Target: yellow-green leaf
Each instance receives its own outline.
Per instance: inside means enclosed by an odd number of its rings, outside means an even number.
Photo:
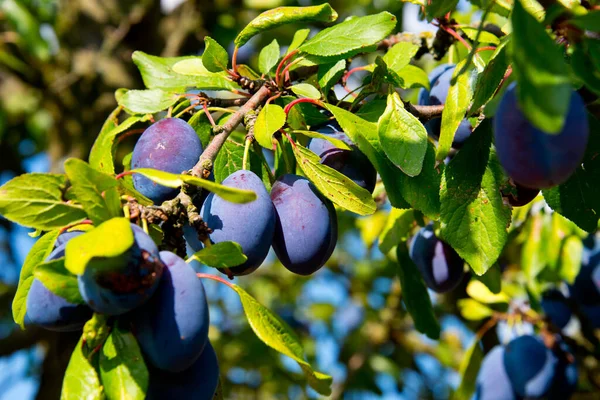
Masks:
[[[242,264],[247,260],[247,256],[243,254],[242,248],[238,243],[227,241],[225,242],[216,243],[208,247],[206,247],[192,255],[186,262],[197,261],[208,266],[218,268],[225,268],[238,266]]]
[[[274,104],[268,104],[261,109],[256,119],[254,130],[255,137],[258,143],[263,147],[269,149],[273,149],[272,135],[283,127],[286,121],[286,115],[282,107]]]

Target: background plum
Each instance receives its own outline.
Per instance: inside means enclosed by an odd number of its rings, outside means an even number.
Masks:
[[[212,400],[218,384],[219,378],[219,367],[217,358],[214,350],[210,342],[207,342],[202,353],[192,366],[185,370],[177,373],[171,373],[150,367],[149,386],[147,392],[147,400],[182,399],[207,400]]]
[[[140,345],[150,363],[160,369],[172,372],[179,372],[191,366],[200,355],[207,341],[209,324],[209,311],[203,284],[196,276],[195,271],[182,259],[175,254],[167,251],[161,251],[160,257],[165,266],[162,277],[157,290],[150,301],[131,313],[134,330]]]
[[[84,233],[83,231],[74,230],[72,231],[66,231],[58,235],[54,245],[54,248],[56,248],[63,245],[66,245],[67,242],[73,238],[78,236]]]
[[[91,319],[92,311],[86,304],[74,304],[61,297],[56,295],[46,288],[38,279],[34,278],[33,282],[27,294],[25,324],[30,326],[30,324],[37,325],[50,330],[66,332],[67,331],[75,331],[81,329],[87,320]],[[66,242],[54,249],[52,253],[47,257],[46,261],[58,259],[64,257]]]
[[[539,189],[533,189],[514,183],[514,187],[506,190],[502,190],[503,197],[514,207],[518,207],[523,206],[531,202],[536,198],[540,191]]]
[[[555,326],[562,329],[567,325],[570,320],[572,315],[572,311],[568,300],[563,293],[558,290],[553,289],[545,292],[542,296],[541,307],[546,315]]]
[[[533,126],[518,107],[516,82],[509,86],[501,100],[494,119],[494,127],[495,143],[498,157],[503,167],[511,178],[521,185],[536,189],[548,188],[557,185],[566,181],[581,163],[586,148],[589,132],[587,115],[583,101],[577,92],[572,92],[569,109],[562,131],[557,134],[549,134]]]
[[[410,246],[409,253],[410,257],[417,266],[425,282],[429,288],[439,293],[447,292],[455,288],[463,278],[464,274],[464,262],[452,247],[435,236],[433,225],[430,224],[425,227],[421,228],[412,240]]]
[[[531,335],[522,335],[513,340],[506,346],[504,354],[504,365],[508,376],[516,393],[520,396],[535,398],[543,397],[547,394],[553,382],[558,361],[552,353],[543,343],[540,339]]]
[[[251,273],[259,267],[267,256],[273,237],[275,226],[275,212],[267,191],[260,178],[251,171],[239,170],[228,176],[222,183],[224,185],[256,192],[257,200],[244,204],[237,204],[229,202],[212,193],[206,199],[200,213],[203,219],[212,231],[210,238],[213,243],[228,241],[236,242],[241,245],[243,252],[248,258],[244,264],[230,268],[231,272],[235,275],[245,275]]]
[[[473,400],[516,400],[517,398],[512,388],[512,385],[506,372],[504,365],[504,347],[499,345],[491,350],[485,357],[482,362],[476,381],[476,391]]]
[[[597,253],[590,257],[588,263],[583,263],[579,272],[573,284],[571,292],[574,299],[580,304],[593,306],[594,305],[600,305],[600,253]]]
[[[123,256],[118,258],[110,269],[99,270],[90,264],[82,275],[78,276],[79,289],[84,299],[93,310],[108,315],[119,315],[129,311],[147,301],[155,291],[162,275],[163,265],[159,258],[158,248],[152,239],[137,225],[131,224],[135,241],[133,245]]]
[[[141,135],[134,148],[131,161],[132,169],[139,168],[150,168],[175,173],[179,173],[191,169],[198,160],[203,150],[201,142],[194,129],[183,120],[176,118],[166,118],[153,124]],[[179,190],[160,185],[141,175],[135,174],[133,178],[135,189],[157,204],[174,197]]]
[[[345,175],[357,184],[372,193],[375,187],[377,176],[377,172],[366,156],[359,150],[342,130],[340,126],[334,122],[326,123],[328,124],[313,128],[318,132],[328,135],[343,141],[347,144],[352,147],[352,151],[337,148],[330,142],[324,139],[314,138],[310,139],[307,147],[321,158],[321,163],[330,167]]]
[[[455,67],[455,65],[444,64],[431,71],[430,76],[430,86],[431,90],[429,92],[422,90],[419,95],[419,104],[424,105],[438,105],[445,104],[446,99]],[[470,122],[465,118],[459,126],[455,134],[452,146],[458,149],[468,138],[472,132],[472,127]],[[441,117],[435,118],[427,122],[425,126],[429,134],[437,140],[439,139],[441,128]]]
[[[332,254],[337,241],[337,222],[336,213],[332,203],[321,194],[312,183],[305,178],[291,174],[286,174],[277,179],[272,188],[271,197],[276,210],[277,221],[273,243],[273,247],[281,263],[290,271],[302,275],[310,275],[322,267]]]

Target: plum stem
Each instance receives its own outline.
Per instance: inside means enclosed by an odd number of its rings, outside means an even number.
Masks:
[[[324,103],[319,100],[308,98],[299,98],[294,100],[285,106],[284,111],[286,115],[287,115],[291,109],[293,107],[297,104],[302,103],[310,103],[319,106],[324,107]]]
[[[287,54],[283,57],[276,70],[275,79],[278,86],[281,87],[281,86],[283,82],[281,82],[281,72],[283,67],[286,62],[292,58],[297,54],[298,54],[298,50],[297,49]]]
[[[239,49],[238,46],[235,46],[234,49],[232,56],[232,69],[233,73],[237,76],[239,76],[239,74],[237,70],[237,58]]]
[[[224,279],[217,276],[203,273],[198,273],[196,274],[198,278],[203,279],[201,278],[210,279],[222,283],[235,290],[234,285]]]
[[[244,150],[242,164],[242,169],[247,171],[248,167],[248,163],[250,144],[251,146],[252,141],[250,137],[247,137],[245,140]]]

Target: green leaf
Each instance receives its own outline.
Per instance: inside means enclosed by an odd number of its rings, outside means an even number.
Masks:
[[[454,70],[450,87],[445,102],[444,112],[442,113],[440,138],[436,156],[437,161],[443,161],[447,156],[452,145],[456,131],[462,121],[465,117],[472,99],[473,94],[473,90],[472,86],[476,72],[476,68],[470,67],[463,73],[461,72],[465,65],[467,60],[464,60],[458,64]]]
[[[145,121],[147,117],[137,116],[130,117],[118,125],[115,122],[121,110],[120,106],[112,112],[107,119],[95,141],[90,153],[89,162],[92,167],[100,171],[111,175],[115,173],[114,163],[115,147],[115,141],[119,135],[126,131],[138,122]]]
[[[408,249],[406,242],[401,242],[397,247],[397,257],[399,265],[397,270],[401,285],[402,291],[402,298],[407,310],[413,319],[415,327],[419,332],[423,333],[432,339],[437,340],[440,336],[441,328],[435,316],[427,288],[417,267],[409,256]]]
[[[392,250],[393,247],[396,246],[402,242],[406,242],[408,239],[414,223],[414,210],[410,209],[404,210],[395,208],[391,208],[390,212],[385,226],[379,237],[379,242],[378,246],[380,251],[385,254]]]
[[[59,233],[58,229],[45,234],[35,242],[24,261],[20,274],[18,287],[12,305],[13,320],[24,329],[24,320],[26,312],[26,299],[34,279],[34,274],[35,268],[45,260],[49,256],[53,249],[55,241]]]
[[[301,29],[295,32],[291,43],[286,52],[286,54],[288,54],[297,49],[307,38],[310,33],[310,28],[305,28],[307,29]]]
[[[493,293],[485,284],[478,280],[471,280],[467,286],[466,293],[473,299],[480,303],[487,304],[492,304],[507,303],[511,300],[507,295],[502,292],[497,293]]]
[[[235,203],[247,203],[256,200],[256,193],[252,191],[235,188],[218,184],[206,179],[184,174],[179,175],[157,170],[143,168],[132,170],[132,172],[140,174],[161,185],[173,188],[178,188],[184,183],[200,187],[212,192],[226,200]]]
[[[85,352],[88,356],[93,351],[100,349],[108,337],[112,328],[112,324],[109,325],[109,320],[111,317],[104,314],[94,313],[90,319],[84,324],[82,338]]]
[[[99,360],[100,374],[105,393],[108,400],[141,400],[145,399],[149,380],[149,374],[145,364],[137,341],[133,334],[120,328],[118,323],[108,337],[101,350]]]
[[[129,114],[150,114],[159,112],[168,108],[177,102],[180,96],[172,92],[167,92],[160,89],[151,89],[149,90],[128,90],[119,98],[118,102]]]
[[[345,54],[377,43],[385,38],[392,32],[396,25],[397,21],[395,16],[387,12],[382,12],[378,14],[361,17],[352,18],[334,26],[323,30],[299,47],[300,52],[318,56],[333,56]]]
[[[410,208],[401,193],[401,185],[402,173],[396,166],[392,164],[383,151],[378,136],[377,125],[366,120],[346,110],[329,104],[325,104],[326,108],[332,113],[343,130],[358,147],[360,151],[364,153],[379,173],[385,186],[388,197],[392,206],[398,208]]]
[[[425,14],[429,23],[435,18],[444,16],[447,13],[454,10],[458,4],[458,0],[435,0],[427,2],[425,6]]]
[[[484,284],[488,289],[488,290],[494,294],[500,293],[502,288],[502,272],[497,262],[484,274],[480,276],[476,275],[474,277]]]
[[[459,299],[457,304],[461,314],[466,320],[473,321],[479,321],[489,317],[493,315],[493,310],[490,308],[472,299]]]
[[[321,99],[321,94],[317,88],[310,84],[306,83],[300,83],[292,86],[290,88],[294,94],[298,96],[303,97],[314,99]]]
[[[400,42],[391,47],[383,57],[383,59],[388,67],[389,68],[395,71],[399,71],[408,65],[419,49],[419,46],[412,43],[406,42]]]
[[[378,125],[379,138],[381,145],[389,159],[405,173],[410,176],[415,176],[420,174],[422,169],[428,142],[428,136],[424,126],[419,120],[405,109],[402,101],[398,93],[394,92],[388,95],[386,110],[379,120]]]
[[[586,87],[600,96],[600,72],[596,67],[592,58],[584,48],[585,45],[579,44],[574,46],[574,50],[571,56],[571,67],[579,79],[581,79]]]
[[[322,134],[322,133],[314,131],[300,130],[294,130],[293,133],[296,134],[301,134],[308,137],[326,140],[333,144],[337,148],[345,150],[352,150],[352,148],[342,140],[336,138],[331,135]]]
[[[479,34],[478,43],[487,43],[496,45],[500,44],[500,39],[492,33],[482,30]],[[466,26],[462,26],[460,29],[464,32],[471,41],[475,41],[478,32],[478,28],[470,27]]]
[[[188,121],[188,124],[193,127],[200,139],[204,150],[209,143],[213,133],[212,126],[205,113],[201,110],[193,115]]]
[[[213,73],[207,70],[203,65],[201,57],[187,56],[189,57],[172,57],[166,58],[148,55],[140,51],[135,51],[132,57],[142,76],[145,86],[150,89],[181,90],[189,87],[193,87],[203,90],[229,90],[239,88],[236,84],[230,80],[225,72],[217,73]],[[174,71],[177,64],[178,70]]]
[[[479,76],[478,79],[473,97],[473,103],[470,109],[474,112],[478,110],[490,101],[495,93],[498,89],[505,75],[509,65],[507,54],[506,45],[510,41],[506,40],[496,48],[484,70]]]
[[[69,272],[65,267],[65,257],[41,263],[35,268],[34,275],[46,288],[56,295],[61,297],[73,304],[83,304],[84,301],[79,291],[77,277]]]
[[[319,190],[323,194],[334,203],[343,208],[360,215],[370,215],[376,211],[377,206],[369,191],[359,186],[353,181],[336,170],[320,163],[320,159],[316,154],[297,143],[294,147],[294,154],[298,164],[306,175],[315,185]]]
[[[517,91],[520,108],[531,123],[538,128],[550,134],[558,134],[563,127],[569,104],[565,99],[569,98],[572,91],[563,52],[546,31],[545,26],[523,8],[522,0],[517,0],[514,5],[511,19],[513,28],[511,49],[513,70],[518,83]]]
[[[424,88],[429,89],[430,85],[428,76],[426,72],[422,69],[416,66],[410,64],[395,72],[397,77],[403,82],[401,87],[405,89],[412,89],[420,87]]]
[[[573,235],[566,238],[561,249],[560,268],[560,277],[565,280],[569,284],[573,284],[573,283],[579,272],[582,264],[583,248],[583,244],[581,238]]]
[[[569,22],[582,29],[596,32],[600,32],[600,10],[596,10],[594,11],[589,11],[585,14],[574,16]]]
[[[66,259],[65,266],[67,270],[76,275],[82,275],[88,265],[94,258],[103,259],[112,259],[123,255],[131,248],[134,243],[134,238],[131,226],[129,220],[125,218],[114,218],[101,224],[95,228],[83,234],[73,238],[67,243],[66,250]]]
[[[507,230],[511,219],[511,208],[504,203],[498,186],[505,180],[495,154],[491,151],[492,129],[490,120],[484,120],[446,168],[443,175],[440,194],[441,206],[440,220],[441,224],[441,238],[453,247],[461,257],[469,264],[476,274],[482,275],[494,264],[502,251],[508,236]]]
[[[220,268],[226,268],[238,266],[246,262],[247,258],[243,253],[242,247],[236,242],[227,241],[225,242],[216,243],[197,252],[186,261],[190,262],[194,260],[211,267]]]
[[[42,230],[50,230],[62,227],[84,219],[86,215],[81,206],[65,201],[63,194],[66,188],[66,179],[65,175],[33,173],[17,176],[0,187],[0,215],[9,220],[24,226]]]
[[[589,117],[590,133],[583,163],[564,184],[542,191],[544,198],[549,206],[555,211],[576,224],[582,229],[588,232],[596,232],[600,215],[600,194],[598,190],[598,182],[600,182],[600,159],[598,155],[600,151],[600,122],[593,117]]]
[[[326,97],[331,88],[338,82],[344,73],[346,68],[346,60],[343,59],[335,62],[324,64],[319,65],[317,74],[319,86],[320,86],[323,93]]]
[[[466,400],[471,398],[475,390],[477,375],[484,357],[483,350],[479,343],[479,337],[476,336],[473,342],[464,355],[461,363],[459,372],[461,376],[461,382],[453,397],[454,400]]]
[[[112,177],[94,169],[85,162],[76,158],[71,158],[64,162],[65,171],[71,183],[73,192],[76,198],[83,206],[88,216],[95,224],[99,224],[114,217],[121,216],[120,198],[105,194],[112,192],[116,193],[116,189],[119,185],[119,181]]]
[[[269,149],[273,149],[272,135],[283,127],[286,121],[286,115],[282,107],[274,104],[267,104],[262,108],[257,117],[254,128],[255,137],[258,143],[263,147]]]
[[[298,339],[289,326],[276,315],[256,301],[256,300],[240,287],[232,284],[231,286],[239,295],[245,313],[250,326],[260,340],[272,348],[296,361],[302,369],[308,381],[308,384],[317,392],[325,396],[329,396],[331,392],[332,377],[314,370],[309,363],[305,361],[303,349]]]
[[[216,183],[220,183],[230,175],[239,170],[243,169],[243,165],[244,145],[228,139],[221,148],[214,163],[213,170]],[[271,186],[269,175],[270,168],[264,164],[260,156],[253,151],[249,151],[249,169],[261,178],[268,191]]]
[[[222,71],[226,71],[228,66],[229,55],[225,49],[216,41],[208,36],[205,36],[204,40],[205,42],[205,49],[202,55],[202,62],[204,67],[210,72],[216,73]]]
[[[50,48],[48,43],[41,35],[40,24],[27,8],[26,4],[21,1],[9,0],[3,0],[0,4],[0,10],[6,19],[16,31],[18,35],[17,44],[24,43],[29,53],[42,61],[46,61],[51,57]],[[36,7],[43,7],[41,4]]]
[[[234,42],[236,47],[241,47],[256,35],[283,25],[294,23],[321,22],[332,22],[336,20],[338,15],[335,11],[328,3],[316,6],[304,7],[280,7],[269,10],[262,13],[253,20],[239,33]]]
[[[268,74],[277,64],[280,57],[280,48],[278,43],[275,38],[271,43],[263,48],[259,54],[258,63],[259,71],[264,74]]]
[[[72,353],[69,363],[64,375],[61,396],[61,400],[104,400],[103,388],[96,370],[89,360],[83,353],[83,348],[84,344],[81,338]]]

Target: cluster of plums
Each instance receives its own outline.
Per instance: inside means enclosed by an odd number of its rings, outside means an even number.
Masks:
[[[481,365],[476,382],[476,392],[472,400],[487,400],[500,399],[504,400],[535,399],[562,400],[568,399],[573,393],[576,387],[578,379],[577,365],[565,344],[559,342],[554,349],[549,349],[539,337],[532,335],[522,335],[513,339],[505,346],[497,345],[485,357]]]
[[[535,127],[525,116],[517,101],[517,84],[511,83],[502,97],[494,118],[494,138],[497,155],[502,166],[512,180],[515,188],[502,193],[512,206],[521,206],[527,204],[536,197],[540,190],[552,187],[563,183],[572,175],[583,159],[589,134],[589,126],[584,102],[578,92],[572,92],[569,101],[569,107],[563,127],[560,132],[552,134]],[[450,87],[455,65],[442,64],[431,71],[429,76],[431,91],[421,89],[418,100],[419,105],[439,105],[444,103]],[[472,124],[465,118],[457,129],[452,146],[458,150],[470,136],[472,132]],[[441,127],[441,118],[434,118],[424,125],[431,137],[439,139]]]
[[[288,270],[301,275],[310,275],[322,267],[332,254],[337,241],[337,219],[334,205],[321,194],[309,180],[298,175],[288,174],[281,176],[275,181],[269,194],[260,178],[253,172],[246,170],[238,170],[223,180],[222,185],[254,191],[258,199],[246,204],[231,203],[212,193],[205,198],[199,213],[211,231],[210,236],[211,243],[230,241],[240,244],[247,259],[243,264],[228,268],[232,275],[246,275],[257,269],[265,260],[271,245],[280,261]],[[132,157],[132,168],[151,168],[176,173],[191,169],[202,153],[202,146],[193,128],[184,121],[176,118],[167,118],[155,123],[144,132],[136,144]],[[337,125],[329,124],[316,128],[319,132],[344,141],[353,148],[349,150],[339,149],[325,139],[312,139],[307,146],[321,157],[321,162],[346,175],[360,186],[372,192],[375,186],[377,173],[367,158],[353,144]],[[157,203],[174,197],[177,191],[155,183],[140,175],[134,175],[135,189]],[[187,241],[194,252],[200,251],[204,246],[193,230],[188,228],[185,232]]]
[[[25,323],[57,331],[79,331],[95,311],[119,319],[122,324],[130,326],[137,339],[146,360],[150,374],[147,399],[183,398],[212,399],[218,384],[219,368],[215,353],[208,339],[209,311],[204,289],[193,268],[177,255],[167,251],[160,252],[151,238],[137,225],[132,224],[134,243],[123,256],[109,259],[92,259],[83,274],[78,276],[79,290],[86,304],[73,304],[49,291],[39,280],[35,278],[27,297]],[[54,249],[47,260],[59,259],[65,255],[65,247],[70,239],[84,233],[79,231],[61,233],[57,239]]]

